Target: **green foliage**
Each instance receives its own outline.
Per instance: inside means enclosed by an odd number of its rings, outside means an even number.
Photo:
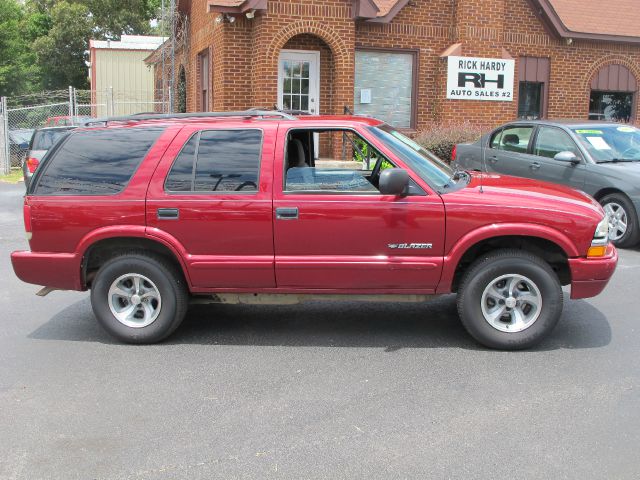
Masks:
[[[370,159],[370,168],[374,167],[379,157],[377,151],[370,147],[368,143],[363,140],[359,137],[354,137],[354,144],[358,147],[353,149],[353,160],[358,162],[362,162],[366,166],[366,161],[369,156]],[[381,170],[385,170],[394,166],[386,160],[382,159]]]
[[[150,20],[158,16],[160,0],[81,0],[76,2],[85,6],[91,13],[94,24],[93,38],[100,39],[119,39],[122,34],[152,34]],[[170,1],[166,1],[167,9]]]
[[[26,80],[24,76],[27,69],[28,45],[21,31],[25,15],[24,8],[14,0],[0,0],[0,95],[13,95],[21,93],[26,89]]]
[[[160,0],[27,0],[23,3],[18,0],[0,0],[0,95],[13,96],[50,89],[65,89],[70,85],[80,88],[88,87],[87,51],[89,38],[118,40],[122,34],[154,34],[149,20],[159,17]]]
[[[51,10],[51,27],[47,34],[36,39],[32,44],[37,57],[37,62],[40,67],[42,78],[42,85],[44,89],[59,89],[71,85],[81,88],[86,88],[88,84],[87,67],[85,63],[86,57],[87,41],[93,34],[93,20],[87,7],[79,3],[69,3],[65,1],[60,1],[55,4]]]
[[[422,130],[415,136],[414,140],[428,150],[432,152],[445,162],[450,163],[452,150],[456,144],[461,143],[473,142],[479,139],[483,133],[488,132],[489,128],[485,128],[465,122],[460,123],[434,124]]]

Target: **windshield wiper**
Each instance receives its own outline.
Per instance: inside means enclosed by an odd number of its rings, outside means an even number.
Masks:
[[[622,163],[640,161],[640,159],[627,159],[621,158],[623,159],[617,158],[613,158],[615,159],[603,160],[597,161],[597,163]]]

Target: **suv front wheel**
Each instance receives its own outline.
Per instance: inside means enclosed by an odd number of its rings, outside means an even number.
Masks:
[[[91,300],[93,311],[99,322],[108,333],[125,343],[145,344],[158,342],[166,338],[177,328],[184,318],[188,305],[188,294],[183,277],[171,264],[159,256],[140,252],[130,252],[107,261],[97,272],[91,288]]]
[[[477,260],[467,271],[462,280],[457,301],[460,318],[467,331],[480,343],[491,348],[511,350],[528,348],[536,344],[552,331],[560,317],[563,305],[563,293],[557,275],[545,261],[534,255],[518,250],[503,250],[486,254]]]

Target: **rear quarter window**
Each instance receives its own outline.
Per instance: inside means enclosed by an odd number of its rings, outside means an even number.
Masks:
[[[53,156],[47,162],[34,190],[34,195],[112,195],[121,192],[125,187],[152,146],[164,130],[164,128],[122,128],[75,132],[52,152]]]

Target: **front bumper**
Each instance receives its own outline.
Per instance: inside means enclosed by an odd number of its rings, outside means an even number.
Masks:
[[[575,299],[588,298],[596,296],[604,290],[612,276],[615,270],[618,259],[618,255],[617,251],[613,245],[609,245],[606,256],[601,258],[573,258],[569,259],[569,264],[571,272],[571,298]]]
[[[16,251],[11,254],[12,267],[17,276],[24,282],[64,290],[82,290],[81,279],[81,258],[75,254],[61,253],[36,253],[29,251]]]

